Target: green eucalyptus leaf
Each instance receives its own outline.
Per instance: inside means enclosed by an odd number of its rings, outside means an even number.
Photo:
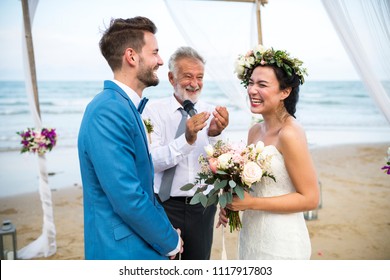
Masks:
[[[235,192],[241,200],[242,199],[244,198],[244,190],[241,186],[237,186],[235,189]]]
[[[226,192],[226,197],[227,203],[231,203],[233,199],[233,195],[232,192]]]
[[[222,208],[225,208],[227,203],[227,197],[226,193],[224,193],[220,195],[219,199],[219,203]]]
[[[236,187],[236,185],[237,185],[235,181],[231,180],[229,181],[229,185],[232,189]]]
[[[180,190],[184,191],[188,191],[192,189],[195,185],[196,184],[190,183],[189,183],[185,185],[180,188]]]
[[[218,195],[217,193],[212,195],[208,198],[206,207],[210,206],[217,203],[218,199]]]
[[[220,189],[224,188],[227,184],[227,180],[223,180],[218,182],[216,181],[214,185],[217,190]]]
[[[194,195],[190,202],[191,205],[194,205],[200,203],[200,196],[204,194],[202,193],[198,193]]]
[[[204,208],[205,207],[206,207],[208,200],[206,196],[202,193],[201,194],[199,197],[200,202]]]

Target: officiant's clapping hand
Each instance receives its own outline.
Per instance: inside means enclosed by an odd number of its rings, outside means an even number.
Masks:
[[[208,136],[213,137],[214,137],[221,134],[224,129],[228,126],[229,122],[229,114],[227,108],[222,106],[216,106],[214,113],[213,111],[213,116],[214,116],[210,123],[208,131]]]
[[[210,117],[210,113],[206,112],[202,112],[200,113],[195,115],[188,119],[186,125],[185,138],[186,136],[187,143],[191,145],[194,144],[197,139],[197,133],[203,129],[207,125],[207,121]]]

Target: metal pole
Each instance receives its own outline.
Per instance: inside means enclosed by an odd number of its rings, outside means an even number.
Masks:
[[[35,64],[33,45],[32,35],[31,28],[31,24],[29,10],[28,0],[22,0],[23,17],[26,41],[28,56],[29,65],[31,76],[31,80],[33,89],[35,104],[39,118],[40,116],[41,118],[40,109],[37,82]]]

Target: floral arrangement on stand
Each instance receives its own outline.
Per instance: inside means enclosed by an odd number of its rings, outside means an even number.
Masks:
[[[42,155],[49,151],[51,151],[57,142],[57,135],[55,129],[51,128],[42,128],[39,132],[33,128],[27,128],[26,130],[16,133],[22,137],[21,144],[22,144],[21,153],[29,152],[32,153],[37,153],[40,155]]]
[[[387,151],[387,160],[386,165],[384,165],[381,169],[386,171],[383,171],[389,175],[390,175],[390,146]]]
[[[244,192],[250,192],[253,184],[260,181],[265,176],[269,177],[276,181],[270,170],[270,163],[272,156],[268,154],[263,142],[259,141],[256,145],[233,145],[219,140],[214,146],[210,145],[205,147],[207,158],[202,155],[199,158],[201,169],[194,183],[190,183],[182,187],[182,190],[187,191],[197,186],[195,194],[189,204],[195,204],[200,203],[205,207],[215,204],[219,204],[223,208],[233,200],[233,195],[236,195],[242,199],[244,198]],[[238,211],[233,211],[226,209],[229,220],[230,232],[234,230],[240,230],[242,226]],[[205,195],[205,191],[209,189],[209,185],[213,186],[211,190]]]

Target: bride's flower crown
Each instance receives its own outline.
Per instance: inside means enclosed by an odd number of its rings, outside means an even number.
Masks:
[[[254,49],[249,51],[246,55],[239,55],[235,63],[235,73],[237,73],[237,76],[246,89],[248,85],[250,77],[254,68],[260,65],[274,65],[282,69],[290,76],[294,73],[298,76],[300,80],[300,84],[304,84],[304,75],[307,75],[307,71],[306,68],[302,67],[303,62],[296,58],[291,57],[287,51],[281,50],[275,50],[272,48],[267,49],[261,45],[257,45]]]

